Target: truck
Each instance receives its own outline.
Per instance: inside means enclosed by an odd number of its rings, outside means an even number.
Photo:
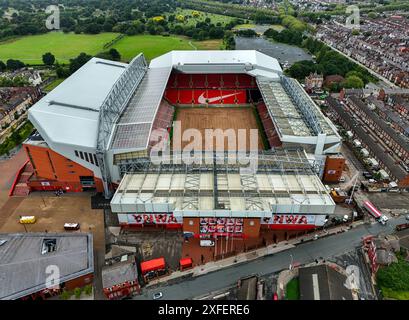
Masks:
[[[363,202],[365,208],[375,219],[377,221],[383,225],[385,225],[388,220],[388,217],[381,213],[370,201],[367,200]]]

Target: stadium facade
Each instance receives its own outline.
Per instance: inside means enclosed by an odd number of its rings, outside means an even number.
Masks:
[[[296,80],[285,77],[277,60],[258,51],[172,51],[153,60],[148,66],[142,53],[127,64],[94,58],[37,103],[29,111],[29,119],[39,132],[26,141],[24,147],[35,172],[28,183],[34,190],[52,190],[60,188],[70,191],[94,189],[112,198],[111,208],[123,226],[165,225],[196,234],[216,233],[248,236],[257,235],[260,228],[305,229],[323,225],[330,214],[334,213],[335,205],[319,178],[323,171],[326,156],[339,153],[341,140],[333,124],[325,117]],[[158,133],[164,132],[165,144],[170,145],[174,121],[188,110],[201,109],[203,129],[209,126],[212,110],[224,110],[227,128],[231,125],[229,111],[249,108],[254,112],[264,143],[255,154],[247,149],[248,158],[257,157],[258,167],[254,172],[243,171],[240,164],[230,164],[230,153],[218,153],[204,149],[201,156],[205,161],[187,164],[183,156],[176,161],[175,148],[166,163],[153,163],[149,157],[151,151],[160,139]],[[183,119],[185,127],[196,123],[195,116],[187,115]]]

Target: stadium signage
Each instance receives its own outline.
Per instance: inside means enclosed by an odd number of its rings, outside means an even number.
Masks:
[[[129,224],[155,224],[159,225],[170,224],[182,224],[183,222],[183,218],[179,217],[175,217],[173,214],[167,213],[148,214],[144,213],[146,214],[130,214],[126,215],[127,221],[125,221]],[[120,222],[122,222],[122,219],[120,219]]]
[[[261,224],[276,225],[316,225],[316,226],[325,224],[325,215],[302,215],[280,214],[274,214],[271,218],[269,217],[261,218]]]

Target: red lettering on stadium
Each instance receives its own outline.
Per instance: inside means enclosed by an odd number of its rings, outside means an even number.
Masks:
[[[307,216],[303,215],[273,215],[273,218],[264,218],[263,221],[264,224],[309,224],[308,221]]]
[[[175,218],[173,214],[170,214],[165,213],[161,214],[131,214],[132,218],[133,216],[134,222],[129,221],[129,223],[144,224],[177,224],[182,223]]]

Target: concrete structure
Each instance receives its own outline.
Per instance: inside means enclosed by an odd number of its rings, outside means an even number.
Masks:
[[[0,299],[4,300],[25,299],[43,299],[61,293],[62,289],[72,290],[92,283],[94,270],[93,251],[93,242],[92,235],[83,233],[65,234],[39,233],[25,233],[23,234],[0,234]]]

